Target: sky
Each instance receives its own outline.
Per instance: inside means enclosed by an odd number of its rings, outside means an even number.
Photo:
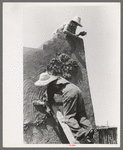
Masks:
[[[96,124],[99,125],[105,125],[114,126],[118,126],[119,122],[120,100],[120,40],[120,5],[117,3],[100,4],[95,3],[83,4],[79,5],[57,5],[45,5],[35,4],[25,5],[23,9],[23,46],[28,47],[37,48],[52,37],[52,33],[60,26],[65,22],[66,22],[73,18],[77,15],[81,18],[81,23],[84,27],[78,27],[76,33],[78,33],[81,31],[86,31],[88,36],[83,37],[85,48],[86,61],[91,95],[94,109]]]
[[[56,29],[64,23],[70,20],[77,15],[81,17],[81,23],[83,26],[82,28],[78,27],[77,32],[78,33],[81,31],[86,31],[87,35],[83,37],[85,49],[86,61],[89,82],[92,101],[94,110],[96,125],[106,125],[113,126],[119,127],[120,123],[120,3],[62,3],[56,3],[58,4],[50,3],[4,3],[3,6],[3,101],[2,105],[3,111],[3,146],[10,146],[14,147],[23,145],[23,77],[23,47],[39,48],[43,43],[51,38],[54,31]],[[120,131],[118,130],[118,136]]]

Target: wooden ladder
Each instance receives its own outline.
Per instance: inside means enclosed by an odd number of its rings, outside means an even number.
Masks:
[[[66,136],[70,144],[80,144],[80,142],[75,139],[68,125],[64,122],[63,121],[64,118],[58,106],[54,105],[52,105],[52,109],[54,113],[54,118],[57,119],[57,120],[62,128],[64,133]]]

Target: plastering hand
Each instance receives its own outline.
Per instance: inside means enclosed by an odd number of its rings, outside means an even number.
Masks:
[[[83,36],[87,35],[87,32],[83,31],[79,33],[78,36],[80,35]]]
[[[31,103],[33,103],[33,105],[40,105],[44,106],[45,104],[46,103],[40,100],[35,100]]]

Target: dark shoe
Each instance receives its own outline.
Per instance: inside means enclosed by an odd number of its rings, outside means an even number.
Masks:
[[[93,144],[94,142],[93,138],[94,130],[95,129],[91,129],[85,134],[84,138],[81,139],[85,142],[83,143],[89,144]]]

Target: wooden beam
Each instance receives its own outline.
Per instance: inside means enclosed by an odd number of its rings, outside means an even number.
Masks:
[[[54,115],[55,119],[57,119],[63,130],[65,135],[66,135],[67,138],[70,144],[80,144],[80,142],[75,139],[68,125],[65,123],[63,121],[64,118],[61,112],[57,106],[52,106],[52,108],[54,112],[55,116]]]

